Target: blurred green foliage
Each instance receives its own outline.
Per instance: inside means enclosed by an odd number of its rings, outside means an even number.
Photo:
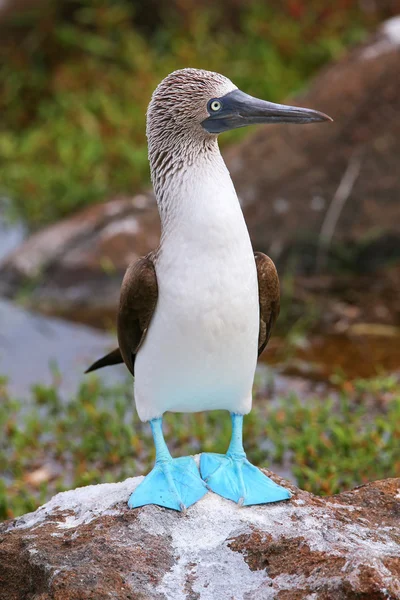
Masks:
[[[53,221],[81,207],[120,193],[131,193],[149,180],[145,132],[145,110],[152,92],[159,81],[172,70],[188,66],[220,71],[249,93],[277,101],[300,89],[312,74],[325,63],[338,57],[347,46],[361,39],[367,29],[373,26],[381,15],[364,12],[356,0],[340,0],[330,7],[316,0],[271,2],[252,0],[248,2],[208,2],[180,3],[151,2],[146,12],[142,3],[125,0],[83,0],[71,2],[61,0],[40,14],[3,27],[0,51],[0,193],[13,198],[14,213],[34,228]]]
[[[125,386],[105,388],[94,378],[88,380],[68,403],[61,401],[56,387],[36,386],[28,402],[19,402],[9,396],[5,382],[0,383],[0,519],[19,515],[34,509],[58,491],[89,484],[114,481],[148,472],[154,460],[154,450],[149,426],[140,422],[133,408],[131,382]],[[332,494],[371,480],[400,475],[400,384],[396,377],[389,376],[368,380],[337,380],[337,393],[331,397],[310,399],[305,405],[294,395],[278,399],[271,405],[257,391],[252,412],[245,418],[245,446],[250,460],[261,467],[282,463],[292,471],[300,487],[318,494]],[[226,452],[230,435],[230,420],[227,412],[215,411],[206,413],[166,415],[164,428],[171,453],[180,456],[205,451]]]

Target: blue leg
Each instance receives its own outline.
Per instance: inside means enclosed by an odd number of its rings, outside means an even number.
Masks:
[[[201,456],[200,467],[201,476],[211,490],[223,497],[234,501],[241,505],[249,505],[269,503],[288,499],[292,496],[289,491],[275,483],[247,460],[242,441],[243,416],[232,413],[232,435],[230,444],[226,454],[203,453]]]
[[[154,504],[175,510],[182,511],[197,501],[207,493],[207,487],[200,476],[198,468],[193,458],[188,456],[172,459],[162,433],[162,418],[150,420],[156,451],[156,459],[154,467],[132,494],[129,499],[128,506],[134,508],[150,504]]]

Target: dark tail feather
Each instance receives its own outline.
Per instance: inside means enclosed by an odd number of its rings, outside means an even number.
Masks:
[[[119,364],[124,362],[119,348],[117,348],[105,356],[94,362],[84,373],[88,373],[104,367]]]

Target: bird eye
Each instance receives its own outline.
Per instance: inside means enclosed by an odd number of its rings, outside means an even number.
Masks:
[[[212,112],[216,112],[220,110],[222,107],[222,103],[218,100],[211,100],[209,104],[209,108]]]

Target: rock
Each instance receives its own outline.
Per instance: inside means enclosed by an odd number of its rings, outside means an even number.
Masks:
[[[228,151],[226,158],[245,211],[254,246],[268,253],[281,267],[293,259],[299,271],[307,273],[315,270],[318,247],[327,245],[333,258],[343,266],[344,258],[358,270],[373,270],[381,263],[400,258],[400,222],[399,217],[400,179],[397,174],[400,149],[400,51],[400,16],[384,23],[377,33],[338,62],[323,70],[305,94],[297,98],[294,103],[321,110],[334,118],[334,123],[301,126],[279,125],[258,128],[256,133]],[[319,256],[319,263],[325,264],[324,256]],[[327,213],[333,202],[336,209]]]
[[[289,485],[293,492],[292,501],[264,506],[242,508],[210,492],[184,514],[152,506],[129,511],[126,504],[129,494],[143,479],[137,476],[122,483],[91,486],[59,494],[35,512],[0,526],[0,600],[7,600],[102,600],[107,598],[138,600],[295,600],[400,599],[400,478],[371,483],[333,497],[319,498]],[[288,484],[268,472],[278,482]]]
[[[28,286],[30,290],[28,304],[48,314],[63,316],[95,326],[108,326],[115,324],[115,309],[117,305],[122,278],[129,263],[158,246],[160,225],[154,198],[149,194],[143,194],[130,198],[120,198],[103,204],[95,205],[33,235],[0,264],[0,294],[13,298],[23,288]]]

